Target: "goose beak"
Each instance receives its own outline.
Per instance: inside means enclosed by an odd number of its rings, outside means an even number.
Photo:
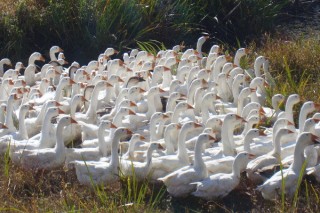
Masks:
[[[256,156],[257,155],[251,154],[249,152],[249,159],[254,159]]]
[[[245,48],[245,54],[249,54],[250,52],[251,51],[247,48]]]
[[[316,109],[316,110],[320,110],[320,104],[318,103],[314,103],[314,105]]]
[[[78,122],[72,118],[71,119],[71,125],[72,123],[77,124]]]
[[[198,128],[202,127],[202,125],[198,123],[194,123],[194,128]]]
[[[113,85],[107,82],[106,85],[108,87],[113,87]]]
[[[289,134],[295,133],[293,131],[289,130],[288,131]]]
[[[159,87],[159,91],[162,93],[165,93],[166,91],[160,88]]]
[[[20,98],[20,96],[19,98],[17,94],[14,94],[14,100],[19,100]]]
[[[313,134],[312,133],[311,140],[314,141],[316,143],[320,143],[320,138],[317,136]]]
[[[252,88],[250,88],[251,93],[257,92],[256,91],[256,89]]]
[[[133,133],[131,130],[127,129],[126,130],[126,131],[128,135],[132,135]]]
[[[41,55],[39,59],[41,61],[45,62],[45,59],[43,55]]]
[[[163,114],[163,119],[167,119],[171,117],[165,114]]]
[[[111,123],[110,128],[116,129],[117,127],[115,124]]]
[[[182,128],[182,125],[179,124],[176,126],[178,130]]]
[[[265,80],[264,85],[265,87],[269,87],[270,86]]]
[[[140,88],[139,89],[139,93],[145,93],[146,91],[144,89]]]
[[[130,107],[137,107],[136,103],[135,103],[131,101],[130,102]]]
[[[71,79],[69,79],[69,82],[72,86],[72,84],[76,84],[76,82]]]
[[[233,68],[239,67],[235,64],[233,64]]]
[[[55,100],[55,105],[56,107],[63,106],[63,105],[56,101]]]
[[[156,147],[160,150],[164,150],[164,147],[160,144],[158,142],[158,147]]]
[[[118,82],[124,83],[124,80],[120,78],[119,77]]]
[[[63,52],[64,50],[63,49],[59,47],[58,50],[59,52]]]
[[[86,102],[88,102],[88,100],[84,98],[86,97],[82,96],[81,97],[81,101]]]
[[[315,123],[316,123],[320,122],[320,119],[313,119]]]
[[[59,108],[58,109],[58,114],[66,114],[64,111]]]
[[[29,110],[35,110],[33,106],[31,105],[29,105]]]
[[[226,57],[227,62],[231,62],[232,61],[232,57],[228,55]]]
[[[213,140],[213,141],[217,142],[216,138],[215,138],[210,135],[209,136],[209,140]]]
[[[187,105],[187,109],[194,109],[194,107],[188,104]]]
[[[11,79],[8,81],[9,85],[14,85],[14,81]]]
[[[164,67],[164,71],[171,71],[171,69],[167,67]]]
[[[293,125],[295,124],[289,121],[287,121],[287,125],[295,126]]]
[[[267,134],[264,134],[266,133],[262,130],[259,131],[259,136],[267,136]]]
[[[118,50],[114,50],[114,54],[119,54],[119,51]]]
[[[121,60],[119,60],[119,65],[122,66],[124,65],[124,62]]]
[[[2,124],[0,124],[0,128],[3,129],[8,129],[8,127],[6,125]]]
[[[216,94],[216,99],[219,100],[221,100],[221,97],[217,95]]]
[[[239,120],[240,120],[245,123],[247,123],[247,121],[245,119],[238,115],[236,115],[236,119]]]
[[[136,113],[134,111],[130,110],[129,111],[129,115],[136,115]]]
[[[262,107],[260,107],[259,112],[260,115],[265,115],[266,113]]]
[[[140,137],[140,140],[145,140],[146,138],[144,136],[140,135],[139,139]]]

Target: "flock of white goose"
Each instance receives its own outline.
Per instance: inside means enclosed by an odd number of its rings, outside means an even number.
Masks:
[[[269,62],[264,56],[257,57],[254,63],[254,68],[246,70],[240,67],[240,59],[248,53],[244,47],[237,51],[233,59],[220,53],[217,45],[213,45],[206,57],[203,56],[202,45],[209,37],[203,36],[198,39],[196,49],[183,50],[183,46],[179,45],[167,50],[160,51],[155,55],[134,49],[129,53],[123,53],[123,59],[111,59],[111,56],[119,52],[110,47],[95,60],[82,67],[75,61],[68,68],[61,47],[53,46],[50,50],[50,62],[39,68],[34,62],[38,60],[45,61],[43,56],[38,52],[32,53],[26,68],[21,62],[17,62],[14,69],[4,70],[4,64],[11,65],[10,59],[1,59],[0,64],[1,87],[0,92],[0,154],[9,153],[12,163],[30,170],[52,170],[63,167],[75,169],[78,181],[85,185],[100,184],[110,185],[119,180],[119,176],[134,176],[141,181],[147,178],[153,181],[162,181],[171,195],[177,197],[191,195],[210,200],[224,197],[240,183],[240,174],[245,171],[249,180],[255,182],[265,199],[276,199],[282,188],[289,197],[294,194],[300,174],[313,174],[320,182],[319,146],[315,145],[320,134],[320,113],[315,113],[312,118],[307,119],[308,114],[320,110],[320,106],[310,101],[304,103],[299,114],[299,123],[295,125],[293,115],[293,108],[301,99],[296,93],[286,98],[280,94],[272,96],[272,108],[266,107],[266,88],[275,85],[268,70]],[[286,168],[268,177],[263,173],[280,164],[280,160]],[[82,141],[78,147],[69,145],[78,141]],[[285,112],[278,108],[285,101]],[[264,123],[270,123],[269,127],[264,127]],[[254,128],[258,124],[260,129]]]

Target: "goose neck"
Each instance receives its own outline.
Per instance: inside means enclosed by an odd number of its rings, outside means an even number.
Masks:
[[[25,118],[28,111],[29,110],[20,110],[19,115],[19,134],[21,138],[21,139],[26,140],[28,139],[28,135],[27,130],[25,124]]]
[[[5,123],[9,129],[15,129],[13,122],[12,114],[13,114],[14,101],[10,99],[9,98],[7,105],[6,123]]]
[[[189,163],[189,158],[187,153],[185,141],[186,141],[187,133],[190,131],[189,128],[182,128],[179,134],[178,139],[178,158],[183,161]]]
[[[222,148],[224,155],[229,155],[233,156],[234,154],[234,150],[232,144],[232,142],[230,142],[230,138],[232,137],[233,130],[233,126],[232,128],[230,127],[234,125],[231,125],[230,122],[225,120],[222,125],[221,132],[221,136]]]
[[[116,132],[115,133],[113,136],[111,147],[112,147],[111,150],[111,157],[110,166],[115,168],[118,167],[119,163],[119,156],[118,152],[119,144],[121,138],[121,134],[120,134]]]
[[[203,145],[205,142],[205,140],[203,138],[199,137],[197,141],[195,146],[194,159],[194,169],[198,171],[201,170],[199,171],[204,171],[206,170],[206,166],[202,158],[202,151]]]
[[[57,126],[56,133],[56,143],[55,147],[56,153],[63,153],[65,152],[65,148],[63,136],[64,127],[67,125],[63,122],[59,122]]]

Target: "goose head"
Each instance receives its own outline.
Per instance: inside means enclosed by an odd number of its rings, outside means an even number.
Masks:
[[[226,63],[223,65],[222,72],[223,73],[228,74],[232,69],[236,67],[237,66],[232,63]]]
[[[315,128],[316,124],[320,122],[320,119],[314,118],[309,118],[305,121],[304,125],[303,132],[312,132],[310,133],[315,134]]]
[[[41,53],[37,52],[35,52],[30,55],[28,65],[33,64],[34,64],[35,61],[41,61],[45,62],[45,58],[43,57]]]
[[[260,77],[261,75],[261,74],[260,70],[263,64],[266,60],[267,59],[263,56],[260,56],[256,58],[254,64],[254,69],[255,75],[256,77]]]
[[[259,88],[257,87],[261,88],[264,88],[264,86],[268,86],[267,82],[262,78],[260,77],[256,77],[253,79],[252,80],[250,84],[250,88]]]
[[[108,57],[113,56],[111,55],[117,54],[120,52],[118,51],[113,48],[107,48],[104,53],[105,56]]]
[[[287,100],[285,108],[287,108],[287,105],[289,108],[289,105],[292,106],[300,102],[301,100],[299,95],[297,94],[293,94],[289,96]]]
[[[181,45],[176,45],[173,47],[172,48],[173,51],[177,53],[183,50],[185,47],[184,45],[180,44]]]
[[[235,172],[239,174],[235,174],[240,177],[240,173],[246,170],[247,165],[251,159],[255,158],[255,155],[251,154],[247,152],[242,152],[238,154],[237,155],[234,160],[233,165],[233,172],[237,171],[238,172]]]
[[[281,94],[275,94],[272,98],[272,105],[273,109],[277,110],[278,108],[279,110],[279,106],[285,101],[285,97]]]
[[[63,49],[58,46],[53,46],[50,48],[50,52],[54,53],[63,52]]]
[[[210,49],[209,53],[219,53],[220,52],[220,48],[219,45],[213,45]]]
[[[244,56],[248,54],[249,53],[249,49],[245,48],[239,48],[236,52],[235,56],[235,60],[236,58],[239,59]]]

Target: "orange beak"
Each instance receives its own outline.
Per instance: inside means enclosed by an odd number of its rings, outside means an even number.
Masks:
[[[145,140],[146,138],[144,136],[140,135],[139,139],[140,137],[140,140]]]
[[[110,128],[116,129],[118,127],[112,123],[111,122]]]
[[[72,123],[77,124],[78,122],[72,118],[71,119],[71,125]]]
[[[135,103],[131,101],[130,102],[130,107],[136,107],[137,106],[136,103]]]
[[[257,155],[251,154],[249,152],[249,159],[254,159],[256,156]]]
[[[194,127],[197,128],[203,127],[202,126],[202,125],[198,123],[194,123]]]
[[[261,130],[259,132],[259,136],[268,136],[263,132],[265,131]]]
[[[127,129],[126,130],[126,131],[128,135],[132,135],[133,133],[131,130]]]
[[[194,109],[194,107],[188,104],[187,105],[187,109]]]
[[[129,115],[136,115],[136,113],[134,111],[130,110],[129,111]]]
[[[64,111],[59,108],[58,109],[58,114],[66,114]]]

